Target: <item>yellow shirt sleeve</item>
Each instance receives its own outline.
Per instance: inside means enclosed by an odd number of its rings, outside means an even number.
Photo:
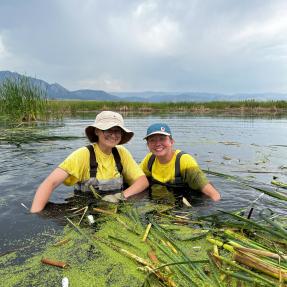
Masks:
[[[69,174],[68,178],[64,181],[64,184],[70,186],[75,184],[78,182],[84,181],[89,179],[89,150],[85,147],[81,147],[69,155],[58,167],[64,170]]]
[[[180,163],[180,169],[182,177],[184,182],[187,183],[190,188],[194,190],[201,190],[208,182],[206,176],[199,166],[195,159],[190,155],[188,154],[184,154],[181,156]]]

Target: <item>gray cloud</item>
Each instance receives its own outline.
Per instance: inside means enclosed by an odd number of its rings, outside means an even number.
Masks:
[[[276,0],[272,1],[262,0],[243,1],[227,0],[194,1],[188,0],[116,1],[84,0],[51,0],[47,1],[27,0],[23,1],[11,0],[1,0],[0,5],[0,69],[15,71],[40,78],[50,82],[57,82],[69,89],[91,88],[112,91],[160,90],[167,91],[202,91],[231,93],[236,92],[261,92],[266,91],[287,92],[287,22],[286,18],[287,2]]]

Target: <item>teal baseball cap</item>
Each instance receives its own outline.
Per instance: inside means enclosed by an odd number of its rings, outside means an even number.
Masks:
[[[143,138],[146,139],[150,136],[155,134],[159,134],[166,135],[172,137],[171,130],[169,126],[167,124],[163,123],[157,123],[150,125],[147,130],[146,134],[147,135]]]

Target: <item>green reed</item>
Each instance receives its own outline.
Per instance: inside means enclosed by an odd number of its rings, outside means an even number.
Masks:
[[[67,100],[63,101],[59,100],[48,101],[52,110],[55,107],[62,110],[64,114],[74,115],[79,112],[89,112],[101,110],[116,110],[123,113],[128,112],[140,113],[165,112],[192,112],[196,114],[217,113],[219,112],[223,114],[225,113],[232,114],[232,113],[239,114],[287,114],[287,101],[273,101],[259,102],[252,100],[234,102],[232,101],[196,102],[180,102],[176,103],[170,102],[153,103],[149,102],[103,101],[85,100]]]
[[[16,123],[23,122],[28,122],[37,120],[42,119],[46,119],[47,115],[47,109],[48,105],[47,99],[46,92],[44,88],[37,85],[30,81],[28,77],[24,76],[20,76],[15,78],[6,78],[0,87],[0,115],[5,118]]]

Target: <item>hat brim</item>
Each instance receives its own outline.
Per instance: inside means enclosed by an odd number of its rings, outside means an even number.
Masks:
[[[171,134],[163,131],[155,131],[157,132],[153,132],[147,135],[143,138],[144,140],[148,138],[149,136],[157,134],[163,134],[161,135],[171,136]]]
[[[95,133],[95,129],[106,130],[116,126],[121,128],[123,132],[122,134],[121,141],[120,140],[119,144],[124,144],[131,140],[134,134],[133,132],[119,124],[114,124],[110,122],[111,123],[100,124],[88,126],[85,130],[86,135],[90,142],[92,143],[94,142],[98,142],[98,137]]]

